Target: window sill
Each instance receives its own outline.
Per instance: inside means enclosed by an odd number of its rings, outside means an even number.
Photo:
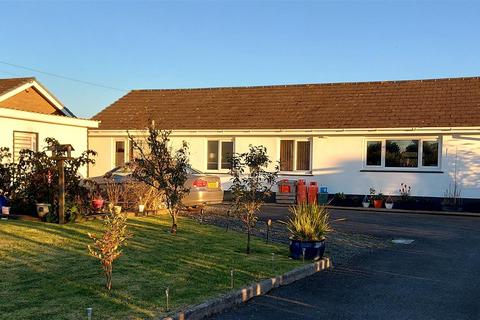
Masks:
[[[363,169],[359,171],[362,172],[371,172],[390,173],[429,173],[440,174],[444,173],[443,171],[439,170],[427,170],[423,169],[415,170],[409,169],[411,170],[405,170],[385,169]]]
[[[288,172],[279,172],[278,176],[315,176],[310,172],[305,172],[301,171],[299,172],[290,171]]]

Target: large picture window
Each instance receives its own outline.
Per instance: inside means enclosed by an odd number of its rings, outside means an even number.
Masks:
[[[440,159],[439,138],[420,138],[410,139],[396,138],[394,139],[374,139],[366,141],[365,162],[365,167],[396,168],[438,168],[440,165]]]
[[[307,171],[311,170],[311,142],[307,140],[280,140],[280,171]]]
[[[231,168],[231,158],[234,152],[233,147],[233,142],[229,141],[209,140],[207,143],[207,170],[227,170]]]

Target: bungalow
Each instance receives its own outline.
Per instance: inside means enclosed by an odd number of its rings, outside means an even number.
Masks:
[[[397,194],[401,183],[410,185],[414,196],[443,197],[447,189],[457,183],[461,191],[461,198],[480,198],[480,77],[398,81],[219,88],[156,90],[133,90],[92,118],[101,122],[99,128],[89,129],[89,145],[99,153],[97,164],[90,167],[90,176],[99,175],[128,161],[133,155],[126,131],[137,137],[145,136],[149,120],[154,120],[158,127],[172,130],[172,144],[177,145],[183,140],[189,142],[192,166],[203,171],[220,175],[227,188],[228,181],[228,156],[234,152],[245,152],[250,144],[266,146],[271,159],[280,163],[281,177],[314,181],[328,187],[329,192],[361,195],[368,194],[370,186],[385,194]]]
[[[88,141],[87,137],[89,128],[98,128],[98,122],[96,121],[78,118],[34,78],[11,78],[9,79],[0,79],[0,147],[8,147],[13,153],[15,160],[22,149],[41,150],[45,145],[45,138],[52,137],[56,139],[61,143],[69,143],[75,148],[74,155],[88,149]],[[87,175],[87,167],[81,169],[83,175]]]

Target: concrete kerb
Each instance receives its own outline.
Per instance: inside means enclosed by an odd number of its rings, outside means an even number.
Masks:
[[[171,316],[163,318],[163,320],[200,320],[222,312],[235,306],[246,302],[254,297],[263,295],[275,288],[286,285],[324,270],[331,267],[332,264],[331,259],[325,257],[319,261],[305,265],[278,276],[263,280],[217,298],[212,299],[200,304],[179,312]]]

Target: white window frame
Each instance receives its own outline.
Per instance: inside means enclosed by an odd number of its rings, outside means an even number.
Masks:
[[[280,163],[281,152],[280,151],[281,141],[285,140],[294,141],[294,145],[293,152],[294,155],[293,160],[293,171],[280,171],[279,174],[294,174],[298,175],[307,174],[312,174],[313,158],[313,139],[310,137],[303,137],[299,138],[295,137],[280,137],[277,142],[277,154],[276,158],[278,163]],[[309,142],[310,146],[310,150],[309,161],[310,166],[309,170],[297,170],[297,142]]]
[[[227,169],[223,169],[221,168],[222,160],[222,142],[231,142],[232,144],[232,149],[234,154],[236,152],[235,139],[233,138],[206,138],[205,149],[206,160],[204,170],[204,172],[211,173],[227,173],[231,170]],[[218,168],[216,169],[208,169],[208,142],[211,142],[209,141],[214,141],[218,143],[218,164],[217,162]]]
[[[441,170],[442,166],[442,136],[386,136],[382,137],[368,137],[364,138],[363,151],[363,156],[362,163],[363,169],[371,169],[381,171],[430,171],[435,172]],[[388,167],[385,165],[386,151],[386,140],[418,140],[419,149],[418,152],[417,167]],[[438,141],[438,166],[423,166],[423,141]],[[381,148],[381,166],[367,165],[367,142],[379,141],[382,143]]]
[[[116,142],[119,141],[123,141],[124,143],[124,164],[126,164],[129,160],[129,151],[130,151],[128,142],[127,138],[115,138],[113,139],[112,140],[112,159],[111,164],[112,169],[116,167],[117,167],[116,162]]]

